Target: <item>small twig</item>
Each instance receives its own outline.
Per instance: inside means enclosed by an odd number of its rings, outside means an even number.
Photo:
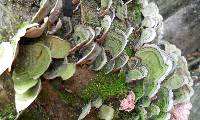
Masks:
[[[133,1],[134,0],[130,0],[126,2],[125,5],[126,5]]]
[[[200,62],[200,57],[196,59],[190,62],[189,61],[188,67],[191,68],[191,67],[199,62]]]

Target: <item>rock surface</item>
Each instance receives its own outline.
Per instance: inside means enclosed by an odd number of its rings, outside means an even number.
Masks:
[[[164,28],[165,26],[164,35],[164,39],[165,39],[176,45],[177,45],[177,47],[181,49],[184,55],[190,53],[198,48],[200,48],[200,33],[199,35],[200,30],[199,25],[200,27],[200,8],[199,3],[200,5],[200,0],[154,0],[150,0],[155,2],[158,4],[160,11],[160,12],[163,16],[164,20]]]

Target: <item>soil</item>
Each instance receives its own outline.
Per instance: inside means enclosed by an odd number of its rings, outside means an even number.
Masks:
[[[95,76],[96,75],[94,71],[91,70],[87,67],[77,67],[75,75],[70,79],[64,82],[63,85],[66,91],[67,90],[69,92],[75,93],[79,93]]]

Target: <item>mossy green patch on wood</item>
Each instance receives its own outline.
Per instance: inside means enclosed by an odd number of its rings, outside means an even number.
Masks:
[[[93,27],[100,26],[100,23],[98,14],[96,12],[98,5],[96,2],[97,1],[92,0],[88,1],[89,0],[82,0],[81,3],[82,3],[81,6],[81,10],[82,10],[81,14],[82,14],[81,18],[83,23],[87,25],[91,25]]]
[[[128,90],[128,86],[125,83],[125,74],[123,73],[117,74],[111,73],[106,75],[104,72],[99,72],[94,80],[91,81],[88,85],[82,92],[80,95],[85,101],[92,100],[98,97],[99,96],[101,96],[104,100],[109,98],[113,96],[118,96],[124,94],[126,94]]]
[[[70,104],[68,105],[74,106],[74,104],[79,104],[80,103],[80,99],[75,95],[69,93],[61,92],[59,94],[62,100],[67,104]]]
[[[140,0],[136,0],[135,2],[134,0],[134,4],[129,4],[128,7],[128,15],[132,21],[132,22],[139,23],[141,22],[142,18],[142,12],[141,14],[142,7],[140,3],[138,1]]]
[[[0,120],[14,120],[16,115],[15,108],[14,104],[7,104],[5,107],[1,108],[0,109]]]
[[[133,57],[134,56],[134,52],[132,48],[128,47],[126,47],[125,50],[126,54],[130,57]]]
[[[41,108],[34,110],[27,110],[24,112],[23,113],[20,117],[19,120],[49,120],[50,119],[47,113],[43,112],[44,110]]]
[[[140,20],[141,20],[142,15],[141,12],[142,7],[141,9],[141,4],[136,3],[134,9],[134,18],[136,22]]]

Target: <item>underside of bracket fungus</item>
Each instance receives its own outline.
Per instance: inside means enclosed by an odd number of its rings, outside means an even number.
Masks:
[[[68,33],[66,38],[57,34],[64,24],[61,13],[63,5],[61,0],[57,0],[53,8],[50,7],[49,0],[42,0],[38,11],[30,22],[24,22],[13,37],[9,41],[0,43],[0,75],[8,69],[11,72],[14,85],[16,110],[19,112],[25,110],[37,97],[42,87],[42,79],[48,80],[58,78],[65,80],[70,79],[77,71],[76,67],[87,66],[87,69],[93,70],[97,76],[103,73],[98,80],[103,80],[95,83],[95,89],[91,89],[93,91],[85,94],[92,94],[87,99],[80,115],[77,119],[82,120],[95,109],[98,118],[106,120],[119,119],[123,119],[127,120],[131,119],[138,120],[152,119],[157,120],[184,120],[188,117],[190,108],[183,106],[190,105],[190,99],[194,92],[192,87],[193,81],[188,70],[186,59],[181,55],[181,51],[173,45],[167,42],[162,39],[163,31],[163,18],[159,13],[159,9],[155,3],[149,3],[145,0],[139,0],[137,1],[131,0],[124,2],[126,0],[102,0],[98,2],[94,0],[88,1],[89,0],[76,1],[74,4],[75,8],[70,22],[72,30]],[[96,89],[101,94],[95,94]],[[102,96],[108,93],[108,97]],[[86,85],[85,88],[90,90]],[[80,96],[84,98],[84,94]],[[184,113],[185,117],[181,117]]]

